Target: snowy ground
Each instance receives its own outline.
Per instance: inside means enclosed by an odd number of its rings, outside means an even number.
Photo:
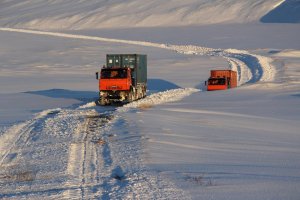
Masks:
[[[0,63],[0,198],[7,199],[194,199],[269,199],[299,199],[300,173],[299,145],[300,95],[300,74],[299,70],[300,56],[298,36],[299,25],[268,24],[246,24],[177,28],[158,28],[119,30],[125,34],[115,33],[116,29],[94,30],[44,32],[41,26],[41,32],[3,27],[0,31]],[[91,103],[97,96],[97,83],[94,74],[104,62],[105,53],[133,52],[148,54],[149,77],[147,98],[121,107],[99,107]],[[227,91],[205,92],[203,83],[209,75],[209,69],[234,68],[238,71],[240,87]],[[28,27],[27,20],[42,15],[39,11],[26,18],[16,18],[13,22],[7,17],[1,20],[15,27]],[[10,11],[14,13],[23,4],[9,4]],[[267,1],[265,6],[252,20],[258,18],[269,3],[279,3],[283,1]],[[248,32],[252,28],[265,31],[253,35]],[[23,6],[32,9],[30,1],[24,1]],[[92,9],[88,6],[79,11],[85,15],[87,10]],[[28,25],[37,27],[40,21],[35,22]],[[240,7],[248,7],[244,0]],[[207,42],[209,32],[213,39]],[[245,51],[230,48],[250,49]],[[52,3],[57,6],[58,0]],[[36,7],[43,6],[39,2]]]
[[[238,89],[234,91],[209,94],[196,93],[177,104],[170,104],[153,108],[138,114],[140,120],[139,125],[147,140],[145,154],[145,159],[149,166],[161,174],[174,178],[179,187],[190,191],[194,199],[240,199],[241,195],[245,199],[298,199],[300,194],[298,190],[299,182],[299,118],[299,97],[295,96],[274,94],[263,91],[259,92],[254,92],[247,90]]]

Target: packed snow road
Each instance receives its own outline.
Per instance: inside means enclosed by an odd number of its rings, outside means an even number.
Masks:
[[[140,101],[119,108],[111,107],[95,107],[95,103],[89,103],[74,109],[57,109],[47,110],[37,114],[35,118],[26,122],[13,126],[1,137],[0,174],[1,198],[8,198],[15,199],[24,198],[45,197],[55,199],[96,199],[117,199],[130,198],[151,199],[155,198],[184,199],[188,197],[171,183],[145,168],[142,164],[140,156],[141,152],[140,138],[131,136],[126,124],[120,116],[121,113],[140,106],[159,104],[180,99],[198,90],[192,89],[178,89],[151,95]],[[117,130],[122,130],[123,135],[116,137]]]
[[[93,162],[91,152],[94,146],[92,145],[97,139],[94,132],[101,129],[94,126],[96,118],[98,122],[97,126],[104,126],[109,120],[109,115],[99,116],[95,110],[66,110],[56,109],[42,112],[33,119],[20,125],[11,127],[6,135],[12,138],[5,138],[1,141],[3,149],[1,159],[1,193],[2,197],[16,197],[26,195],[32,196],[44,194],[49,196],[70,190],[77,190],[77,188],[82,192],[81,196],[84,196],[84,192],[91,181],[89,178],[89,168]],[[100,133],[99,137],[102,137]]]

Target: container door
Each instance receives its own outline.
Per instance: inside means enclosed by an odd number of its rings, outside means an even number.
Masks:
[[[138,69],[138,83],[147,83],[147,59],[146,55],[140,55],[137,57]]]
[[[122,67],[128,67],[132,69],[134,69],[135,68],[137,64],[137,60],[135,59],[138,57],[134,54],[130,54],[132,55],[123,55],[122,58]]]

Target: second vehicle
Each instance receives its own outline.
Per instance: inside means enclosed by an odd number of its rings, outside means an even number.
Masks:
[[[207,82],[206,83],[207,89],[208,91],[219,90],[224,90],[237,87],[237,73],[236,71],[228,70],[211,70],[211,75]]]

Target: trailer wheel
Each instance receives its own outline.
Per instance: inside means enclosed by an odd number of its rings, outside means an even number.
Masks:
[[[146,97],[147,93],[146,95],[146,88],[144,87],[142,92],[143,98]]]
[[[138,89],[137,94],[137,99],[141,99],[142,98],[142,94],[140,89]]]
[[[134,97],[133,92],[130,92],[128,96],[128,101],[129,103],[133,101],[134,101]]]

